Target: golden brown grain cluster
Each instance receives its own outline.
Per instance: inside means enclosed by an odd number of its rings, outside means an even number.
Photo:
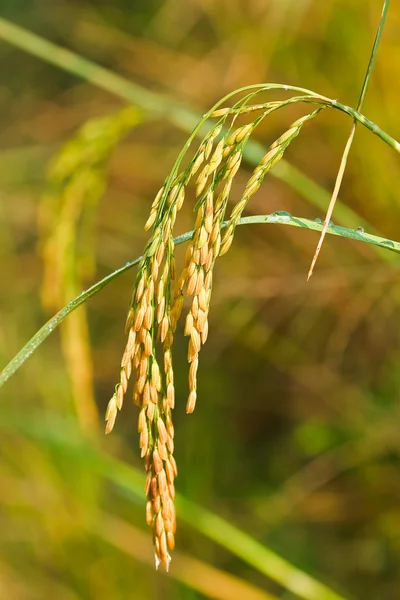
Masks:
[[[128,339],[121,365],[120,380],[107,408],[106,419],[106,433],[111,432],[118,412],[121,408],[132,372],[136,375],[132,397],[139,410],[138,426],[141,454],[144,459],[147,476],[145,490],[147,496],[146,519],[152,531],[157,567],[160,562],[168,570],[175,541],[176,520],[174,503],[177,468],[174,456],[174,429],[171,414],[175,404],[175,394],[172,349],[176,328],[184,307],[185,297],[190,301],[183,332],[188,336],[189,390],[186,406],[186,413],[193,412],[197,398],[197,376],[200,348],[207,340],[209,325],[208,320],[212,290],[214,264],[217,257],[227,252],[232,243],[236,226],[247,203],[259,188],[265,175],[279,160],[290,143],[298,134],[304,122],[313,117],[318,110],[298,120],[273,144],[254,171],[246,186],[242,197],[233,209],[228,222],[224,220],[233,180],[240,166],[246,144],[257,125],[270,113],[289,102],[249,105],[243,100],[233,107],[216,110],[208,115],[219,119],[204,138],[188,166],[179,174],[182,153],[153,203],[145,229],[152,231],[139,266],[126,325]],[[191,180],[195,180],[196,216],[194,231],[186,253],[185,263],[180,274],[176,279],[173,231],[177,214],[183,204],[187,187]],[[237,115],[261,110],[261,115],[248,124],[234,128]]]

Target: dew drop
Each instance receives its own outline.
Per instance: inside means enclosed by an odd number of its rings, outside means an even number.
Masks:
[[[291,216],[289,212],[285,211],[277,211],[272,214],[280,221],[283,222],[288,222],[291,220]]]

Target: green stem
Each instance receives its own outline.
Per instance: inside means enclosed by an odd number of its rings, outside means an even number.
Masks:
[[[69,314],[115,279],[139,263],[142,257],[140,256],[107,276],[93,285],[69,303],[46,323],[37,332],[30,340],[9,363],[0,374],[0,388],[18,370],[27,359],[65,318]],[[287,213],[282,212],[266,215],[245,217],[239,220],[239,225],[250,224],[269,224],[276,223],[318,231],[322,231],[322,224],[306,219],[291,216]],[[400,254],[400,243],[360,231],[333,225],[329,225],[327,232],[333,235],[368,243]],[[174,241],[176,246],[191,239],[193,231],[177,236]]]
[[[377,54],[385,23],[388,10],[390,2],[390,0],[384,0],[380,21],[377,33],[374,42],[369,62],[363,84],[360,94],[359,99],[357,106],[357,111],[361,110],[368,86]]]
[[[349,135],[343,152],[332,195],[326,214],[324,224],[308,274],[307,280],[309,280],[312,274],[322,246],[325,236],[338,196],[343,179],[346,166],[351,147],[353,142],[358,120],[354,118],[351,130]],[[386,18],[387,11],[389,6],[390,0],[384,0],[384,4],[378,29],[370,56],[369,62],[360,94],[357,106],[357,112],[361,110],[368,86],[378,49]]]

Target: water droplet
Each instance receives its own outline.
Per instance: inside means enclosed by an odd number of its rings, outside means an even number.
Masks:
[[[322,226],[323,222],[320,218],[316,218],[315,221],[317,224],[321,224]]]
[[[357,232],[364,233],[364,228],[362,226],[358,226],[356,230]]]
[[[277,211],[272,214],[280,221],[283,222],[288,222],[291,220],[291,216],[289,212],[285,211]]]
[[[393,248],[395,247],[393,242],[389,240],[384,240],[383,242],[382,240],[382,245],[387,246],[385,247]]]

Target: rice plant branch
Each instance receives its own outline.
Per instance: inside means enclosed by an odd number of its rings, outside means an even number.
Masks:
[[[329,223],[331,219],[341,186],[350,150],[354,139],[358,120],[354,119],[350,133],[347,140],[340,164],[331,199],[325,216],[324,224],[310,268],[308,273],[307,280],[309,280],[312,274],[320,252]],[[385,0],[383,6],[382,12],[379,25],[374,42],[367,70],[365,76],[357,106],[357,111],[361,110],[365,97],[375,61],[384,27],[389,6],[391,0]]]

